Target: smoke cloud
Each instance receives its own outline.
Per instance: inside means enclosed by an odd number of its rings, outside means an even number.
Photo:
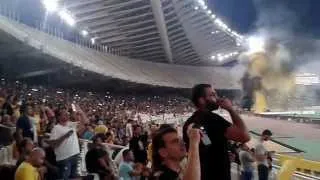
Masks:
[[[255,91],[264,92],[264,96],[268,99],[269,108],[276,104],[270,104],[274,99],[279,100],[280,107],[283,109],[288,108],[288,101],[289,97],[295,96],[303,94],[300,89],[298,94],[296,93],[295,82],[295,74],[300,73],[314,73],[318,74],[318,70],[320,65],[317,61],[320,56],[320,42],[313,39],[308,35],[298,31],[301,27],[301,17],[295,11],[290,9],[290,6],[283,1],[275,0],[253,0],[257,11],[257,20],[255,24],[255,30],[249,33],[246,37],[262,37],[264,40],[264,51],[256,52],[247,52],[240,55],[239,59],[240,63],[232,69],[234,77],[242,77],[242,85],[244,93],[244,98],[253,99]]]

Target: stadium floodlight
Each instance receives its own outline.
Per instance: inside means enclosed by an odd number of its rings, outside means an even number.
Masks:
[[[51,12],[55,12],[57,11],[59,7],[58,2],[60,0],[43,0],[42,2],[46,10],[51,13]]]
[[[200,8],[197,6],[195,6],[194,9],[197,10]]]
[[[222,56],[218,56],[218,61],[220,61],[224,60],[224,57]]]
[[[60,12],[59,10],[59,14],[60,18],[64,20],[65,22],[71,26],[74,26],[76,23],[75,19],[74,19],[70,13],[65,10],[61,10]]]
[[[88,35],[88,31],[84,30],[81,31],[82,36],[86,37]]]
[[[208,8],[207,5],[204,5],[203,8],[205,10]]]
[[[214,15],[213,13],[211,16],[212,19],[215,19],[216,17],[215,13]]]
[[[203,0],[198,0],[198,3],[203,6],[205,6],[205,1]]]
[[[212,11],[210,10],[207,11],[208,14],[212,14]]]
[[[211,55],[211,59],[214,60],[217,58],[213,55],[212,57]]]
[[[249,50],[249,53],[259,52],[263,52],[264,50],[265,43],[263,37],[256,36],[252,36],[250,37],[249,37],[247,41]]]
[[[91,43],[94,44],[95,44],[95,38],[91,38]]]

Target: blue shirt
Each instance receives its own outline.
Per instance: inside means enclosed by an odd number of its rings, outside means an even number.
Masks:
[[[87,131],[83,134],[83,138],[87,140],[91,140],[93,137],[94,135],[95,134],[89,131]]]
[[[123,178],[123,180],[133,180],[133,179],[130,175],[130,174],[133,170],[133,168],[131,164],[123,161],[123,162],[120,163],[119,170],[119,174],[120,178]]]
[[[32,126],[30,119],[26,116],[24,115],[20,117],[17,121],[16,125],[17,129],[22,129],[22,133],[23,137],[27,137],[32,139],[33,141],[34,139],[34,133],[33,124]]]

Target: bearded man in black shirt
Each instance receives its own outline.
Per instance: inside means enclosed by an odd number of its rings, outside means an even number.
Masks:
[[[187,148],[189,145],[189,139],[187,135],[187,128],[192,122],[199,127],[205,133],[203,133],[199,147],[201,167],[201,180],[207,180],[217,179],[222,180],[231,180],[230,169],[230,162],[228,152],[228,140],[231,140],[244,143],[250,140],[250,137],[243,121],[236,111],[233,108],[230,100],[223,98],[219,98],[215,90],[208,84],[197,84],[192,91],[192,100],[198,110],[185,122],[183,129],[183,137]],[[217,110],[219,107],[228,111],[232,119],[233,125],[220,116],[212,112],[213,110]]]

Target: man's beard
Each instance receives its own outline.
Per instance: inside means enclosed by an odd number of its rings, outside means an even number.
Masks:
[[[213,102],[207,102],[206,107],[209,111],[213,111],[218,109],[219,107],[219,105],[217,103]]]

